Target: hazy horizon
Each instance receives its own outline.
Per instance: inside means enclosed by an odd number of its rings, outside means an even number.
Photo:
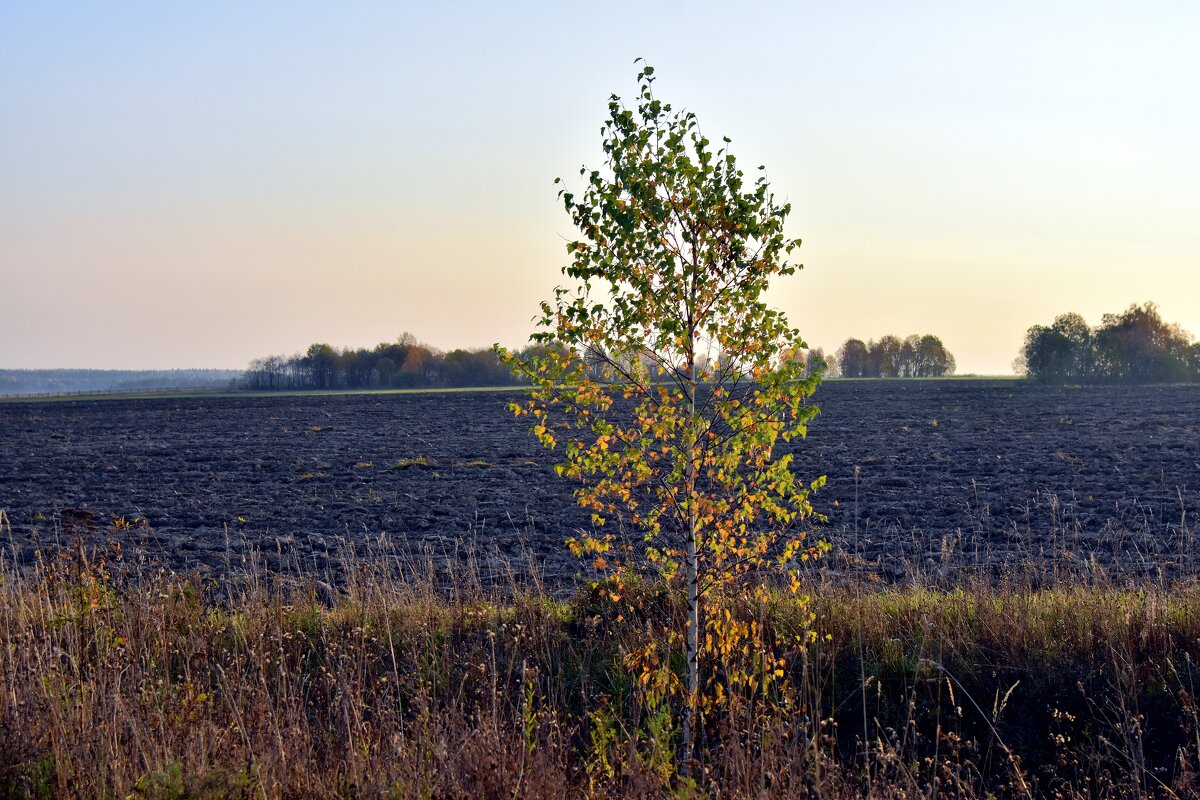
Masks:
[[[1156,301],[1164,318],[1200,336],[1200,108],[1186,100],[1200,71],[1200,9],[1187,5],[1065,3],[973,6],[948,3],[690,5],[685,16],[666,7],[617,2],[600,7],[286,3],[167,5],[0,4],[0,369],[244,369],[253,358],[301,351],[314,342],[366,348],[408,332],[441,350],[524,343],[539,301],[551,296],[574,231],[556,199],[555,177],[577,186],[579,166],[602,167],[599,130],[610,94],[634,95],[637,56],[655,65],[659,97],[694,112],[709,138],[727,135],[743,168],[765,164],[774,192],[794,204],[788,232],[805,240],[797,259],[806,269],[774,286],[769,296],[812,345],[834,351],[846,338],[934,333],[954,352],[960,373],[1008,375],[1027,328],[1073,310],[1093,323],[1134,303]]]

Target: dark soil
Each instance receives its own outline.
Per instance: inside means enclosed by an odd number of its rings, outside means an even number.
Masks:
[[[588,519],[573,503],[570,484],[553,476],[552,458],[506,410],[511,393],[477,393],[119,400],[0,404],[0,509],[7,512],[16,558],[30,560],[36,544],[119,541],[127,556],[218,574],[236,564],[247,542],[262,551],[269,566],[333,569],[349,545],[360,550],[382,542],[461,562],[471,556],[485,576],[532,563],[554,580],[566,580],[578,571],[561,542]],[[829,519],[822,533],[836,548],[823,567],[832,576],[858,572],[883,581],[958,579],[963,570],[1151,578],[1189,576],[1195,572],[1193,537],[1200,527],[1200,386],[1051,388],[1010,381],[847,381],[824,384],[816,398],[823,411],[796,450],[796,471],[806,479],[825,473],[829,485],[815,499]]]

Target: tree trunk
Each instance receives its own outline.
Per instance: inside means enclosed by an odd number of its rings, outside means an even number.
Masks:
[[[688,776],[694,752],[695,729],[697,725],[698,687],[699,672],[698,661],[699,623],[698,604],[698,558],[693,516],[693,526],[689,533],[686,555],[687,585],[687,696],[684,714],[683,737],[683,749],[681,771],[684,776]]]
[[[688,463],[686,486],[689,513],[686,547],[687,611],[686,639],[687,643],[687,697],[684,711],[681,774],[686,777],[690,774],[690,766],[694,753],[697,722],[699,670],[698,661],[699,621],[697,517],[695,505],[697,475],[696,470],[696,398],[697,384],[694,329],[689,318],[689,339],[687,348],[690,403],[689,423],[692,429],[689,434]],[[692,302],[694,308],[694,287]]]

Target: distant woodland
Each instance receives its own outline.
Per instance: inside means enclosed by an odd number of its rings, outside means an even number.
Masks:
[[[270,356],[252,361],[245,375],[245,388],[260,390],[315,390],[479,387],[513,385],[520,382],[489,348],[442,352],[406,334],[394,342],[379,344],[373,348],[339,349],[326,344],[313,344],[303,354]],[[819,347],[808,352],[807,357],[814,367],[822,366],[830,377],[932,377],[954,374],[955,360],[937,336],[927,335],[900,339],[892,335],[865,343],[856,339],[848,340],[831,360]]]
[[[181,389],[317,390],[480,387],[512,385],[519,382],[490,348],[438,350],[405,333],[395,342],[381,343],[372,348],[340,349],[321,343],[311,345],[303,354],[275,355],[253,360],[246,371],[193,369],[131,371],[75,369],[29,370],[0,369],[0,395]],[[1092,327],[1077,313],[1060,314],[1051,324],[1030,327],[1014,367],[1017,373],[1043,383],[1139,383],[1200,381],[1200,343],[1178,325],[1164,321],[1154,303],[1132,305],[1122,313],[1104,315],[1099,326]],[[887,336],[874,340],[848,339],[831,357],[816,347],[806,355],[812,366],[824,366],[826,376],[852,378],[916,378],[954,375],[956,360],[937,335]]]
[[[513,385],[516,381],[508,368],[501,364],[491,348],[463,349],[441,352],[406,334],[395,342],[379,344],[373,348],[338,349],[326,344],[312,344],[305,353],[291,356],[270,356],[252,361],[245,375],[245,387],[258,390],[438,388],[497,386]]]
[[[835,374],[848,378],[907,378],[940,377],[954,374],[956,367],[955,358],[936,335],[910,335],[903,339],[893,335],[886,335],[877,340],[864,341],[854,338],[848,339],[835,354],[826,374]]]
[[[0,369],[0,394],[28,394],[151,390],[165,389],[229,388],[242,379],[243,372],[239,370],[196,369],[144,370],[50,369],[46,370]]]
[[[1061,314],[1048,326],[1036,325],[1028,329],[1022,351],[1013,366],[1017,372],[1044,383],[1160,383],[1200,381],[1200,343],[1178,325],[1164,321],[1154,303],[1134,304],[1120,314],[1105,314],[1099,326],[1092,327],[1077,313]]]

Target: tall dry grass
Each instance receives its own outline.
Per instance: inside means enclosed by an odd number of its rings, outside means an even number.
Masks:
[[[469,570],[450,582],[437,564],[381,551],[350,557],[335,590],[327,581],[269,573],[250,552],[238,577],[224,581],[127,564],[112,550],[67,547],[20,570],[7,557],[0,566],[0,796],[21,797],[757,797],[1190,797],[1199,793],[1200,723],[1195,698],[1200,678],[1200,588],[1190,585],[1130,587],[1080,581],[1037,589],[1032,583],[979,581],[944,590],[930,584],[884,589],[839,583],[813,587],[818,643],[789,653],[791,692],[773,699],[771,714],[709,716],[704,727],[697,785],[682,782],[674,769],[676,732],[668,708],[646,707],[621,658],[640,639],[647,615],[679,613],[660,588],[645,587],[639,613],[622,618],[584,589],[565,602],[551,597],[536,580],[487,581]],[[782,635],[811,624],[802,608],[783,600],[743,611]]]

